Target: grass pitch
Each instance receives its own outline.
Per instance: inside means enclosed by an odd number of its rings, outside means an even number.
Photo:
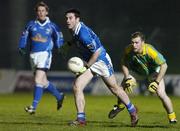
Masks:
[[[160,101],[157,97],[153,96],[141,96],[131,97],[132,102],[137,105],[139,111],[139,115],[140,119],[138,124],[136,128],[130,127],[130,118],[126,110],[120,113],[113,119],[108,119],[107,115],[112,107],[116,102],[115,96],[96,96],[86,95],[86,103],[87,127],[70,127],[66,124],[70,121],[76,119],[76,112],[74,104],[73,95],[66,95],[63,106],[63,108],[59,111],[56,110],[56,101],[53,96],[49,95],[50,94],[45,94],[39,104],[35,115],[29,115],[24,111],[24,107],[31,104],[32,98],[32,93],[15,93],[13,94],[8,94],[0,95],[0,131],[63,131],[68,131],[70,130],[74,131],[78,130],[89,131],[135,131],[180,131],[180,124],[178,123],[173,125],[168,123],[167,115]],[[178,119],[180,115],[180,106],[179,97],[171,97],[176,113]]]

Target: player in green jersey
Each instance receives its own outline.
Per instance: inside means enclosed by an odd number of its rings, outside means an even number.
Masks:
[[[131,93],[133,92],[133,87],[137,86],[136,85],[136,80],[139,81],[144,80],[147,82],[147,86],[148,90],[152,93],[156,93],[162,102],[163,105],[168,115],[168,119],[170,123],[175,123],[177,122],[175,113],[173,109],[172,103],[170,99],[167,95],[165,91],[165,85],[164,80],[163,78],[166,72],[167,68],[168,67],[165,59],[162,54],[157,51],[152,45],[145,43],[145,39],[143,34],[140,32],[136,32],[131,35],[131,44],[126,47],[125,50],[124,54],[122,58],[121,65],[124,78],[121,84],[125,91]],[[118,113],[124,109],[124,106],[122,102],[118,99],[117,105],[114,105],[114,107],[109,113],[108,117],[111,119],[115,117]]]

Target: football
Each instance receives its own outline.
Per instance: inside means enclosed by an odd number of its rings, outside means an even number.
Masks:
[[[79,73],[80,71],[84,66],[84,64],[81,58],[77,57],[73,57],[69,59],[68,62],[68,68],[71,72],[75,73]]]

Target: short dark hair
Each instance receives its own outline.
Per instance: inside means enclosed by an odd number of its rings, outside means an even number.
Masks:
[[[141,40],[145,41],[145,37],[143,33],[138,31],[131,34],[131,39],[133,39],[137,37],[140,37],[141,39]]]
[[[46,12],[49,12],[49,8],[47,4],[45,2],[41,1],[42,2],[38,2],[35,6],[35,11],[37,11],[39,6],[41,6],[46,7],[44,8],[48,11]]]
[[[79,10],[75,8],[70,8],[72,9],[68,9],[65,13],[65,15],[68,13],[74,13],[74,14],[76,18],[79,17],[80,19],[80,11]]]

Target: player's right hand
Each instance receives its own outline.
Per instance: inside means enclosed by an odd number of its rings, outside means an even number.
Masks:
[[[78,76],[84,73],[87,69],[84,65],[83,69],[82,67],[78,73],[75,74]]]
[[[24,48],[19,48],[19,52],[21,56],[22,54],[22,56],[26,54],[26,49]]]
[[[84,66],[80,71],[81,74],[85,72],[85,71],[88,69]]]
[[[124,89],[126,92],[131,94],[132,92],[133,94],[133,89],[136,85],[136,81],[132,78],[128,78],[124,80],[124,84],[123,85]]]

